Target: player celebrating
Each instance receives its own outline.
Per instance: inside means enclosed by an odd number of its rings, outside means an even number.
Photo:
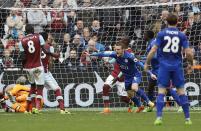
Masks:
[[[167,18],[168,28],[165,29],[159,32],[156,38],[156,40],[155,44],[152,48],[147,57],[147,59],[144,67],[145,71],[148,70],[148,64],[149,66],[151,60],[156,52],[158,53],[159,64],[158,81],[158,95],[156,104],[157,110],[157,118],[154,123],[156,125],[161,125],[162,123],[162,110],[164,106],[164,97],[166,92],[166,88],[171,86],[170,85],[170,81],[172,81],[173,86],[175,86],[179,95],[181,105],[183,109],[185,116],[185,120],[186,118],[185,124],[189,125],[193,124],[192,123],[190,119],[189,108],[188,98],[185,94],[184,87],[184,77],[182,61],[182,49],[184,49],[187,58],[190,62],[191,65],[193,65],[193,55],[191,49],[189,48],[189,44],[187,39],[185,35],[176,28],[177,23],[178,19],[177,16],[173,15],[174,14],[169,14]],[[160,50],[157,52],[158,48]]]
[[[47,42],[48,34],[46,32],[42,32],[41,34],[46,42],[45,46],[44,47],[45,49],[50,51],[52,54],[53,55],[45,54],[42,50],[42,56],[41,54],[42,62],[44,67],[45,75],[45,86],[47,89],[51,89],[54,90],[56,96],[56,100],[57,100],[59,104],[60,112],[62,114],[70,114],[70,112],[64,109],[64,102],[63,97],[61,91],[61,89],[56,81],[49,70],[49,65],[51,65],[51,61],[53,59],[51,59],[52,57],[57,58],[59,58],[59,53],[54,53],[54,48],[51,44]]]
[[[121,75],[120,70],[119,64],[118,64],[113,60],[115,60],[113,57],[113,59],[109,61],[109,63],[113,63],[114,61],[114,69],[111,74],[111,75],[108,76],[103,87],[103,96],[104,108],[103,113],[109,113],[111,112],[109,108],[109,91],[110,91],[112,87],[116,86],[118,90],[117,94],[120,96],[121,96],[121,100],[129,104],[128,112],[132,112],[133,101],[137,106],[139,108],[134,112],[138,113],[141,112],[144,108],[144,106],[142,106],[140,101],[139,101],[137,97],[134,96],[132,99],[129,98],[127,92],[125,90],[124,77]],[[128,38],[124,38],[120,40],[121,43],[125,43],[124,44],[126,51],[130,52],[131,54],[132,50],[129,48],[128,47],[129,43],[129,39]]]
[[[144,92],[144,91],[138,88],[138,86],[141,81],[141,74],[138,70],[137,66],[144,67],[142,63],[137,60],[134,55],[126,51],[125,50],[123,44],[118,42],[115,46],[115,51],[111,53],[103,53],[105,52],[95,53],[91,54],[91,56],[107,57],[111,57],[116,59],[116,61],[120,66],[120,68],[125,78],[125,88],[127,92],[131,98],[134,96],[134,92],[136,92],[136,94],[146,101],[149,106],[153,108],[154,107],[154,103],[153,103],[149,100],[147,96]],[[148,71],[151,76],[153,74],[149,71]],[[89,53],[88,55],[90,55]]]
[[[31,103],[33,108],[32,111],[32,112],[38,114],[41,107],[42,93],[44,85],[44,69],[42,65],[41,58],[41,46],[45,52],[51,54],[50,52],[45,50],[43,46],[44,46],[45,42],[42,36],[38,34],[34,34],[34,29],[32,25],[27,24],[25,28],[25,31],[27,35],[19,42],[19,48],[21,53],[20,56],[23,61],[23,67],[27,72],[28,70],[28,79],[31,84],[31,87],[28,99],[28,107]],[[36,97],[36,106],[35,103],[35,95]],[[27,107],[27,111],[29,111],[29,110]]]
[[[148,43],[147,48],[147,53],[145,54],[148,54],[153,46],[155,42],[154,36],[154,32],[152,31],[146,31],[144,37],[145,41],[149,42]],[[149,80],[148,89],[148,96],[151,101],[154,101],[154,90],[157,83],[157,80],[154,80],[150,78]],[[158,59],[157,54],[157,52],[151,60],[151,68],[152,68],[151,72],[157,76],[158,76],[159,63]],[[169,89],[168,87],[168,91],[170,94],[172,96],[179,106],[180,106],[179,96],[177,94],[175,90],[170,87]],[[152,110],[150,108],[146,108],[143,112],[151,112]],[[178,109],[181,110],[181,108]]]

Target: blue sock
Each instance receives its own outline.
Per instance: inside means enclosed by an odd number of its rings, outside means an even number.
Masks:
[[[141,107],[141,103],[139,99],[135,96],[134,97],[133,96],[131,100],[135,103],[137,107]]]
[[[148,103],[150,101],[146,94],[145,94],[143,90],[139,89],[138,90],[136,93],[138,95],[145,101]]]
[[[162,111],[165,103],[164,102],[164,98],[165,94],[158,94],[158,96],[156,102],[157,113],[157,117],[162,117]]]
[[[171,89],[169,90],[171,95],[172,96],[179,106],[181,106],[179,95],[176,93],[176,90]]]
[[[179,96],[181,105],[183,109],[184,113],[186,119],[190,118],[189,109],[188,97],[184,95],[181,95]]]

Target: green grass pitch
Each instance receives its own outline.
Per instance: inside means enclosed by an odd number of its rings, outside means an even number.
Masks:
[[[16,113],[8,113],[0,112],[0,131],[201,131],[201,112],[191,112],[191,118],[194,125],[188,126],[184,124],[183,113],[169,112],[164,112],[163,125],[161,126],[154,126],[153,123],[155,119],[155,112],[149,113],[138,113],[140,114],[133,113],[129,113],[122,111],[115,111],[108,115],[104,115],[94,111],[78,111],[72,112],[75,114],[69,115],[62,115],[57,111],[47,111],[42,114],[36,115],[32,115]]]

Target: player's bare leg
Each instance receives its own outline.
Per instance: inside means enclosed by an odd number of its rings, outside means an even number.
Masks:
[[[55,90],[56,100],[58,101],[60,110],[60,114],[72,114],[67,110],[65,110],[64,106],[64,102],[61,91],[60,87],[59,87]]]
[[[32,112],[32,108],[36,108],[35,100],[36,94],[36,85],[35,84],[31,84],[31,86],[29,94],[27,100],[27,105],[26,112],[30,112],[31,113]]]
[[[37,85],[37,89],[35,90],[37,90],[36,95],[36,108],[34,108],[32,109],[32,113],[36,114],[40,113],[41,108],[42,110],[42,106],[43,92],[43,87],[45,86],[41,85]]]
[[[102,112],[100,112],[106,114],[111,113],[111,110],[109,108],[109,92],[111,88],[109,85],[105,84],[104,83],[103,90],[103,96],[104,108]]]

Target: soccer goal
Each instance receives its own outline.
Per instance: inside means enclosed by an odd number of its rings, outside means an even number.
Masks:
[[[91,58],[84,56],[82,52],[86,50],[90,52],[94,52],[94,48],[87,46],[90,42],[88,40],[92,39],[101,46],[96,47],[95,51],[113,50],[112,49],[115,42],[126,36],[130,39],[130,46],[138,57],[141,58],[145,56],[147,43],[144,40],[144,33],[150,29],[156,34],[162,29],[166,27],[165,19],[168,13],[173,13],[179,16],[178,28],[187,35],[191,46],[194,50],[195,55],[194,59],[196,65],[192,74],[188,74],[188,70],[185,71],[186,83],[185,85],[186,93],[189,97],[191,107],[200,107],[201,102],[200,79],[201,74],[200,70],[201,38],[201,20],[200,16],[201,4],[201,0],[195,0],[191,1],[185,0],[68,0],[68,2],[63,0],[40,0],[41,2],[30,0],[6,0],[1,2],[0,9],[0,31],[1,39],[0,44],[1,57],[0,61],[2,66],[1,73],[4,72],[3,76],[0,83],[5,85],[14,84],[16,79],[22,75],[26,75],[25,71],[21,70],[22,65],[18,57],[18,49],[17,44],[24,34],[24,28],[26,24],[33,24],[36,34],[44,31],[49,33],[48,41],[55,47],[56,52],[60,52],[60,59],[54,61],[50,70],[61,88],[64,96],[65,107],[74,108],[78,108],[83,107],[87,109],[103,107],[102,92],[102,87],[105,80],[112,70],[113,66],[107,63],[107,59],[95,58]],[[54,107],[58,106],[53,91],[44,88],[44,103],[46,107]],[[114,86],[110,94],[111,107],[117,108],[122,107],[128,106],[121,102],[120,98],[117,94],[117,90]],[[147,75],[143,72],[143,80],[140,87],[147,91],[148,79]],[[174,106],[174,102],[171,98],[167,98],[167,105]]]

